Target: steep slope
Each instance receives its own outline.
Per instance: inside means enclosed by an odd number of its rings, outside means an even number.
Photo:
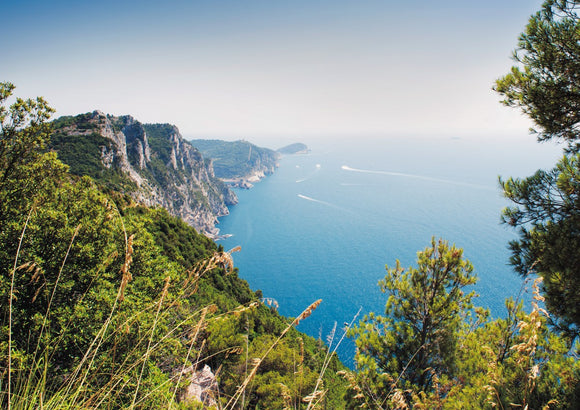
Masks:
[[[199,149],[206,158],[211,158],[213,162],[215,171],[215,175],[231,185],[249,189],[252,185],[252,182],[256,182],[267,175],[272,174],[278,165],[279,154],[272,150],[260,147],[243,140],[235,141],[209,140],[198,139],[190,141],[192,145]]]
[[[54,121],[54,132],[50,148],[58,152],[59,158],[70,166],[71,173],[78,175],[88,175],[106,187],[129,195],[138,203],[148,206],[160,206],[165,208],[173,215],[181,218],[199,231],[211,237],[216,237],[220,231],[215,227],[217,217],[229,214],[227,206],[237,203],[236,195],[215,176],[211,161],[206,161],[198,150],[182,138],[176,126],[168,124],[142,124],[130,116],[114,117],[97,111],[72,117],[62,117]]]

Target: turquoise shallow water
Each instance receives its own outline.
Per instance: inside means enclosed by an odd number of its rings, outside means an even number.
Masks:
[[[310,143],[311,154],[283,157],[276,173],[258,183],[250,190],[238,190],[239,204],[231,208],[229,216],[220,219],[220,233],[233,235],[221,242],[227,250],[241,244],[242,251],[234,255],[235,264],[253,289],[262,289],[264,296],[276,299],[282,314],[295,317],[313,301],[324,299],[312,316],[300,324],[299,329],[324,341],[335,324],[340,328],[362,308],[361,315],[369,311],[384,312],[386,297],[377,286],[377,281],[385,276],[385,265],[394,266],[397,258],[405,267],[415,263],[416,252],[428,246],[432,236],[441,237],[463,248],[465,257],[471,260],[479,277],[475,290],[480,295],[475,303],[490,309],[493,316],[502,316],[505,297],[518,295],[523,281],[508,267],[509,252],[506,245],[516,234],[499,223],[500,210],[508,203],[499,194],[497,176],[527,176],[539,168],[551,167],[559,156],[560,148],[535,143],[532,136],[510,140],[474,140],[454,138],[408,138],[324,140]],[[352,366],[354,343],[348,339],[339,350],[340,359]]]

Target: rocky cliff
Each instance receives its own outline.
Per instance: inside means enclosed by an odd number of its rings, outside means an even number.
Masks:
[[[136,202],[148,206],[162,206],[172,214],[181,218],[201,232],[211,237],[217,237],[219,231],[215,226],[218,217],[229,214],[227,206],[237,203],[237,197],[226,185],[215,176],[211,160],[204,159],[200,151],[182,138],[177,127],[169,124],[143,124],[129,116],[116,117],[96,111],[72,117],[61,117],[54,122],[54,132],[50,148],[57,151],[61,160],[69,165],[73,174],[90,176],[103,185],[131,196]]]
[[[272,150],[260,147],[243,140],[234,141],[212,140],[207,140],[197,139],[189,142],[201,151],[205,157],[210,158],[214,161],[215,175],[230,185],[245,188],[250,188],[254,182],[256,182],[268,175],[272,174],[278,166],[278,162],[280,154]]]

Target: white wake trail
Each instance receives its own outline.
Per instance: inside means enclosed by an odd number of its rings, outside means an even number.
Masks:
[[[320,200],[313,198],[300,194],[296,195],[300,198],[317,203],[337,208],[339,207],[335,205],[325,201]]]
[[[457,181],[444,179],[435,178],[427,176],[411,174],[396,172],[359,169],[354,168],[344,165],[340,168],[346,171],[353,172],[372,174],[376,174],[409,178],[417,179],[434,182],[465,186],[473,188],[491,190],[496,189],[488,186],[487,186]]]
[[[321,200],[310,197],[305,195],[299,194],[297,194],[298,197],[302,199],[316,203],[330,207],[346,212],[355,214],[354,213],[353,211],[352,211],[337,205]]]
[[[321,170],[321,164],[316,164],[315,169],[315,171],[314,171],[306,177],[295,181],[297,182],[295,183],[301,183],[311,179]]]

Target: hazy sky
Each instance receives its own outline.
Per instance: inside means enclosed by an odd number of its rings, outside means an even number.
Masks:
[[[61,1],[0,0],[2,20],[0,27],[0,81],[12,81],[17,87],[16,94],[24,97],[45,96],[60,116],[99,110],[115,115],[130,114],[143,122],[167,122],[177,125],[185,137],[262,138],[269,136],[314,136],[413,134],[478,135],[526,133],[530,123],[515,110],[499,105],[499,97],[491,89],[495,79],[505,74],[513,63],[510,58],[529,16],[540,8],[542,0],[431,1],[303,0],[225,1],[219,0]]]

